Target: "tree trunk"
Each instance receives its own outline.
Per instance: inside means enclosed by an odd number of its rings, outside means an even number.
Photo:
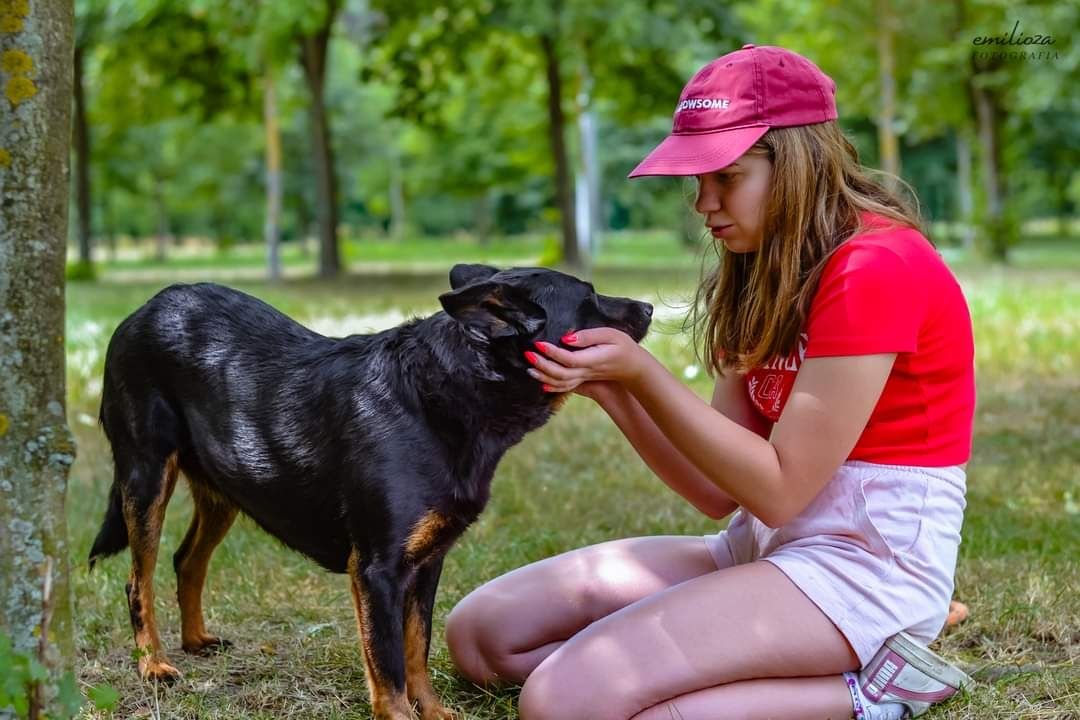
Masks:
[[[878,119],[878,129],[880,160],[881,169],[892,176],[900,177],[900,160],[898,140],[895,130],[896,103],[895,99],[894,32],[896,21],[890,0],[877,0],[877,42],[879,66],[879,77],[881,97]],[[897,189],[895,177],[889,177],[886,182],[893,190]]]
[[[273,281],[281,280],[282,272],[280,253],[280,220],[282,200],[281,147],[280,129],[277,118],[277,108],[274,79],[271,66],[267,63],[264,67],[264,122],[266,138],[266,215],[264,231],[267,250],[269,279]]]
[[[581,65],[581,88],[578,94],[578,124],[581,152],[581,171],[584,188],[578,192],[578,196],[584,199],[585,208],[578,207],[578,232],[585,237],[579,239],[580,245],[586,254],[586,265],[591,265],[593,259],[600,248],[601,236],[600,187],[599,166],[596,153],[597,139],[595,114],[592,107],[593,81],[587,59]],[[582,51],[583,56],[588,57],[587,49]]]
[[[966,130],[957,130],[955,134],[957,161],[957,191],[959,216],[958,223],[961,229],[962,245],[969,254],[974,251],[973,207],[971,143]]]
[[[401,153],[395,142],[389,147],[389,201],[391,212],[389,235],[395,241],[400,240],[404,237],[406,230],[406,206],[405,201],[403,171],[401,159]]]
[[[6,96],[0,116],[0,260],[0,589],[0,633],[11,638],[15,649],[33,654],[56,674],[73,668],[73,646],[66,523],[64,505],[68,476],[76,451],[65,412],[64,292],[69,190],[68,162],[71,145],[73,10],[70,0],[36,0],[5,16],[5,32],[0,35],[0,51],[5,61]],[[30,693],[31,716],[59,715],[53,682]]]
[[[319,276],[325,278],[334,277],[340,273],[341,265],[336,230],[338,218],[334,161],[324,101],[327,50],[332,27],[338,10],[338,0],[331,0],[327,5],[326,18],[321,28],[314,34],[300,37],[301,62],[311,96],[310,115],[312,138],[313,166],[316,178],[316,214],[319,226]]]
[[[76,199],[78,211],[78,228],[79,262],[89,266],[92,262],[91,231],[92,226],[89,166],[90,166],[90,136],[86,113],[85,93],[83,84],[84,76],[84,47],[76,46],[74,54],[74,144],[76,164]]]
[[[565,120],[562,108],[562,89],[559,62],[555,45],[555,39],[550,35],[544,34],[539,37],[544,56],[548,88],[549,135],[555,170],[556,196],[560,211],[563,242],[563,261],[569,268],[581,271],[582,265],[575,229],[574,199],[571,187],[570,169],[565,140]]]
[[[167,206],[164,195],[163,182],[156,174],[153,179],[154,185],[153,194],[154,206],[157,217],[157,230],[155,238],[155,258],[157,262],[164,263],[167,258],[167,252],[170,230]]]
[[[1008,242],[1008,232],[1003,215],[1003,200],[1000,179],[1000,148],[999,135],[1000,111],[992,91],[973,83],[973,91],[975,108],[978,125],[978,136],[981,153],[982,181],[986,207],[985,226],[990,254],[993,259],[1003,262],[1007,261]]]
[[[494,191],[488,188],[476,200],[474,204],[474,217],[473,228],[480,246],[485,247],[489,245],[493,226],[493,220],[494,204],[493,199]]]

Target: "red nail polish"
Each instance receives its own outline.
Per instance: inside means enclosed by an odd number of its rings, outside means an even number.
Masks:
[[[532,364],[535,365],[538,359],[536,354],[530,351],[526,351],[524,354],[527,361]]]
[[[542,387],[545,392],[552,392],[553,388],[550,386],[546,384],[545,383]]]
[[[572,333],[568,333],[561,338],[563,342],[569,344],[577,342],[577,335]]]
[[[547,348],[545,347],[545,343],[541,341],[535,341],[534,344],[540,351],[545,353],[547,352]]]

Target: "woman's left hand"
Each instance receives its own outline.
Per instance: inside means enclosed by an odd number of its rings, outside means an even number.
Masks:
[[[602,327],[567,333],[561,340],[564,344],[583,349],[570,351],[545,342],[536,342],[537,352],[526,353],[526,357],[533,366],[528,371],[531,376],[545,384],[545,390],[552,392],[569,392],[583,382],[607,380],[628,384],[633,382],[644,372],[649,353],[624,332],[612,328]]]

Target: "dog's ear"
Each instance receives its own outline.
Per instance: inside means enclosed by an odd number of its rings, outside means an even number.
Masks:
[[[481,264],[457,264],[451,269],[449,278],[451,288],[455,290],[465,286],[482,280],[486,280],[499,271],[499,269],[492,266]]]
[[[494,338],[516,335],[533,335],[546,324],[546,314],[542,307],[530,300],[517,288],[502,283],[479,282],[440,295],[439,300],[446,313],[465,325],[478,330],[487,337]]]

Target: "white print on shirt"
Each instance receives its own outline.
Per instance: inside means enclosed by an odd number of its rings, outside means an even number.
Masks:
[[[808,337],[806,333],[800,333],[797,351],[784,358],[777,358],[748,373],[747,386],[752,403],[762,412],[771,417],[778,416],[794,381],[794,377],[805,358]]]
[[[762,366],[760,370],[774,370],[797,371],[801,364],[805,358],[806,348],[808,337],[806,333],[800,333],[796,360],[796,354],[794,353],[784,358],[777,358]]]

